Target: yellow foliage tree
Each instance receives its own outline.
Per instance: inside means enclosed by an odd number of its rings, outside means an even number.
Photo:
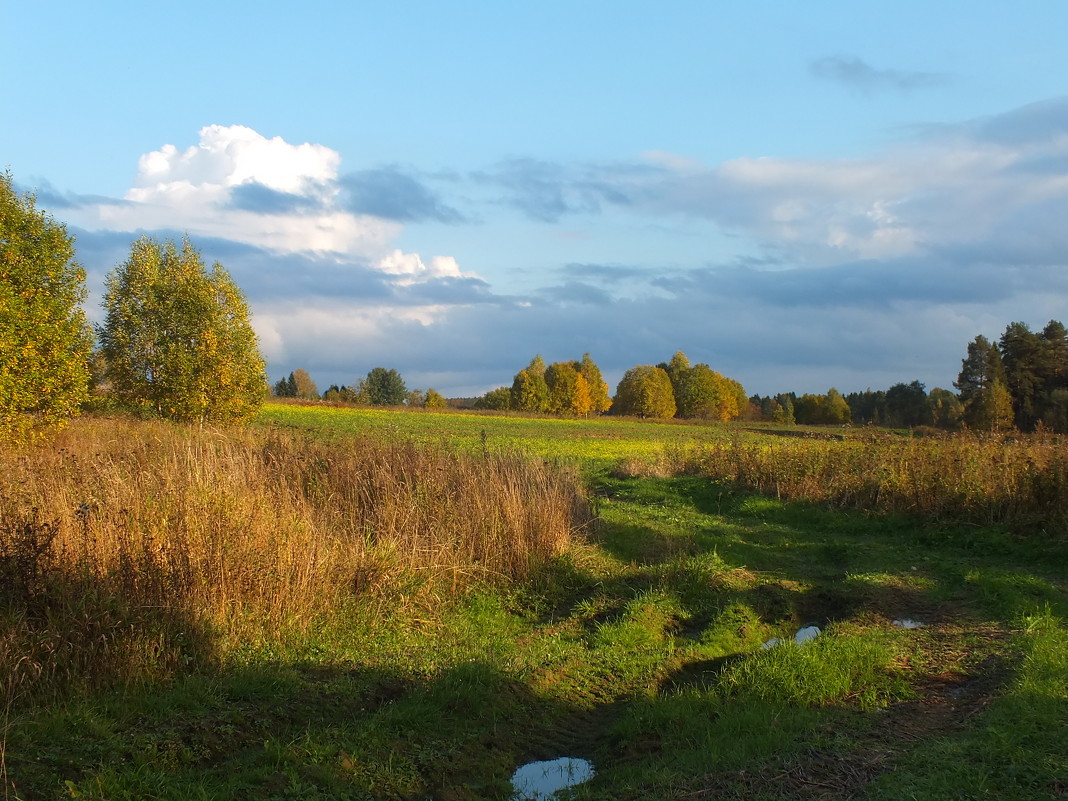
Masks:
[[[115,394],[128,403],[149,406],[164,416],[179,420],[235,423],[250,419],[262,404],[267,390],[265,368],[249,318],[249,310],[243,295],[224,268],[217,262],[209,273],[199,254],[186,238],[180,250],[173,241],[160,243],[144,236],[132,244],[130,257],[107,277],[105,302],[106,320],[100,332],[101,350],[105,363],[105,376]]]
[[[0,174],[0,439],[15,442],[29,442],[63,426],[88,396],[91,332],[80,304],[85,298],[85,272],[74,260],[73,238],[68,235],[64,226],[36,208],[34,196],[16,194],[11,174]]]

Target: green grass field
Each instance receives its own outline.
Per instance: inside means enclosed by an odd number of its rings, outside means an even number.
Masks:
[[[607,417],[588,419],[522,416],[496,413],[407,412],[369,408],[350,408],[276,403],[267,405],[257,421],[262,424],[313,432],[329,439],[372,433],[433,445],[443,444],[463,450],[522,450],[549,459],[568,459],[596,471],[627,457],[653,457],[665,447],[686,447],[730,438],[732,430],[722,427],[671,422],[640,421]]]
[[[598,519],[533,574],[508,583],[472,583],[454,596],[412,594],[400,586],[365,602],[358,596],[304,630],[236,645],[213,665],[138,686],[74,693],[57,702],[8,705],[4,760],[5,799],[508,799],[512,771],[525,761],[570,756],[592,760],[596,777],[569,792],[576,799],[1043,799],[1068,794],[1068,548],[1063,532],[1039,536],[963,521],[926,519],[767,497],[698,475],[673,474],[666,452],[739,437],[760,443],[762,434],[717,426],[666,425],[606,419],[565,421],[496,415],[438,414],[269,405],[255,425],[301,432],[341,450],[365,435],[479,453],[520,451],[579,464]],[[822,629],[814,641],[761,647],[811,624]]]

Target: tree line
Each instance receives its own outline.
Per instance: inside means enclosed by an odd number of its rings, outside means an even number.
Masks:
[[[398,371],[377,366],[352,386],[332,386],[321,395],[307,371],[299,369],[269,387],[245,297],[220,263],[208,268],[187,237],[179,243],[142,237],[133,242],[127,259],[106,276],[103,323],[94,330],[81,307],[86,295],[85,272],[75,259],[74,242],[64,226],[36,207],[34,195],[16,193],[10,173],[0,174],[0,441],[29,442],[57,429],[93,397],[178,420],[234,423],[251,419],[271,390],[277,396],[374,405],[443,408],[448,402],[437,390],[408,390]],[[741,384],[703,364],[693,365],[680,350],[666,363],[635,366],[625,373],[612,396],[589,352],[577,360],[546,364],[540,355],[515,374],[511,385],[493,389],[473,402],[476,408],[576,416],[611,414],[648,418],[763,419],[786,424],[874,424],[893,427],[935,426],[946,429],[1068,431],[1068,330],[1053,319],[1038,333],[1022,322],[1010,323],[997,343],[978,335],[968,346],[953,391],[937,387],[928,392],[919,381],[844,395],[834,388],[823,394],[747,396]]]
[[[223,267],[217,263],[209,270],[187,238],[180,244],[141,237],[132,244],[128,259],[107,275],[104,302],[105,321],[94,330],[81,307],[86,296],[85,271],[75,260],[74,242],[64,226],[36,207],[34,195],[16,193],[10,173],[0,174],[0,440],[31,442],[57,429],[95,396],[178,420],[232,423],[247,420],[261,407],[266,391],[265,369],[244,296]]]
[[[445,397],[432,387],[424,391],[419,389],[409,390],[398,370],[375,367],[353,386],[332,385],[320,395],[317,386],[305,369],[298,369],[291,372],[287,378],[281,379],[272,386],[272,392],[275,397],[290,398],[362,405],[395,406],[403,405],[433,409],[447,408],[448,403]]]
[[[654,365],[638,365],[626,371],[611,397],[599,368],[588,352],[578,361],[552,363],[547,367],[540,354],[516,374],[510,387],[503,386],[489,392],[475,402],[476,408],[582,416],[605,414],[633,416],[644,418],[697,418],[725,421],[739,416],[749,406],[742,384],[720,374],[706,364],[691,365],[684,353],[679,351],[667,362]]]
[[[844,396],[832,387],[826,395],[798,395],[791,393],[749,399],[753,410],[761,419],[788,424],[870,424],[897,428],[930,426],[948,430],[1004,431],[1013,429],[1030,432],[1040,428],[1059,433],[1068,433],[1068,331],[1062,323],[1053,319],[1039,332],[1033,332],[1025,322],[1011,322],[996,343],[979,334],[970,342],[954,387],[957,392],[937,387],[928,392],[922,382],[898,383],[886,390],[854,392]]]
[[[539,354],[515,374],[511,385],[498,387],[464,405],[483,410],[511,411],[578,417],[607,414],[652,418],[683,418],[725,421],[739,417],[748,410],[749,402],[741,383],[724,376],[705,364],[692,365],[681,350],[668,362],[655,365],[640,365],[626,371],[612,396],[599,367],[588,352],[581,359],[547,364]],[[399,372],[379,367],[371,371],[353,387],[333,386],[320,396],[316,384],[305,370],[296,370],[274,384],[272,390],[275,396],[369,405],[402,405],[439,409],[451,404],[435,390],[407,392]]]
[[[577,416],[608,414],[652,418],[765,421],[789,425],[875,425],[896,428],[935,427],[946,430],[1033,430],[1039,426],[1057,432],[1068,432],[1068,339],[1063,325],[1054,319],[1038,334],[1021,321],[1010,324],[997,344],[980,335],[973,340],[954,386],[958,392],[936,387],[928,392],[923,382],[898,383],[885,390],[843,393],[832,387],[824,394],[787,392],[772,396],[747,396],[741,384],[703,364],[691,364],[683,351],[676,352],[670,361],[652,365],[637,365],[625,373],[612,396],[589,352],[577,360],[547,364],[539,354],[515,374],[511,385],[498,387],[475,399],[453,399],[452,404],[480,409]],[[367,405],[401,405],[442,408],[451,403],[434,390],[408,392],[398,372],[376,367],[354,387],[332,387],[320,397],[325,400]],[[318,391],[306,372],[298,369],[274,386],[276,396],[318,399]]]

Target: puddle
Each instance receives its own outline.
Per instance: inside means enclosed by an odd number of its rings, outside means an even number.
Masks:
[[[917,629],[923,627],[924,623],[909,619],[896,619],[892,621],[892,625],[898,628],[905,629]]]
[[[557,791],[585,782],[594,775],[594,769],[589,761],[576,758],[562,757],[554,760],[534,762],[519,767],[513,775],[511,780],[514,790],[511,801],[540,801],[553,798]]]
[[[801,645],[814,639],[821,634],[821,629],[817,626],[808,626],[798,630],[792,641],[797,645]],[[761,645],[761,649],[769,649],[778,645],[783,641],[779,638],[772,638]]]

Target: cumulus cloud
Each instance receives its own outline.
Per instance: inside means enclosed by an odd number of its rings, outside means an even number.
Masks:
[[[936,86],[945,82],[947,77],[937,73],[891,69],[877,69],[856,56],[838,55],[813,60],[809,65],[810,72],[816,77],[841,83],[864,92],[870,92],[887,89],[902,91],[908,91]]]
[[[313,252],[337,254],[352,258],[374,259],[387,252],[400,229],[396,223],[370,216],[353,215],[337,204],[337,172],[340,156],[326,146],[309,144],[292,145],[277,137],[269,139],[247,127],[210,125],[200,130],[198,144],[182,149],[170,144],[140,157],[136,179],[121,202],[81,204],[67,215],[76,224],[88,230],[135,231],[179,230],[195,236],[223,238],[280,252]]]
[[[248,127],[211,125],[201,128],[197,144],[181,149],[170,143],[139,158],[137,177],[121,201],[65,202],[72,222],[88,230],[134,231],[178,230],[197,236],[231,240],[278,253],[315,253],[346,261],[374,264],[388,274],[403,274],[416,278],[450,269],[458,275],[458,267],[436,256],[425,266],[417,254],[398,255],[394,242],[403,229],[399,221],[430,218],[453,221],[461,217],[413,180],[396,171],[387,170],[339,177],[340,154],[326,146],[308,143],[292,144],[279,137],[267,138]],[[360,203],[352,199],[361,186],[365,190]],[[378,203],[368,202],[377,191]]]
[[[209,198],[228,188],[254,182],[280,192],[306,195],[336,179],[340,155],[325,146],[307,143],[292,146],[280,137],[268,139],[250,128],[238,125],[228,126],[210,125],[201,129],[199,143],[182,151],[172,144],[165,144],[162,149],[140,156],[138,175],[133,188],[127,194],[128,199],[144,202],[167,198],[187,190]]]

